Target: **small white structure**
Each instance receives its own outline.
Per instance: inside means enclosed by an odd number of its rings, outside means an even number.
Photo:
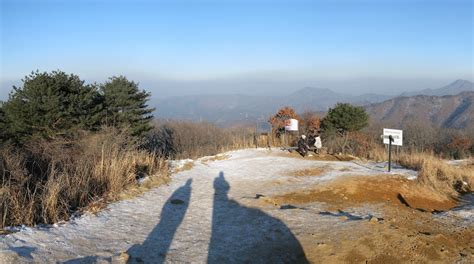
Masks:
[[[389,144],[389,136],[391,135],[394,141],[393,140],[392,145],[398,146],[402,146],[403,144],[403,130],[389,129],[384,128],[383,131],[383,143],[385,144]]]
[[[296,119],[289,119],[285,121],[285,130],[288,131],[298,131],[298,120]]]

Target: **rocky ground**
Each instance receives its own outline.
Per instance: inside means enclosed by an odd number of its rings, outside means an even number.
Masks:
[[[169,184],[154,189],[136,198],[112,204],[96,215],[86,214],[68,222],[46,227],[26,228],[0,238],[0,263],[106,263],[110,262],[149,263],[173,262],[216,263],[256,262],[261,263],[397,263],[403,262],[422,263],[472,263],[474,254],[472,207],[462,210],[450,210],[457,202],[439,195],[427,188],[417,185],[413,179],[417,173],[397,167],[390,174],[383,172],[383,166],[316,156],[303,159],[294,154],[277,150],[258,149],[230,152],[215,158],[205,158],[195,161],[176,173]]]

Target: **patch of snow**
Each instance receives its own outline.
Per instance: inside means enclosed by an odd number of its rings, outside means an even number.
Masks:
[[[145,176],[147,177],[139,178],[137,181],[137,183],[140,185],[142,185],[151,180],[149,176]]]
[[[466,164],[471,161],[473,160],[467,159],[460,159],[458,160],[446,160],[446,163],[453,166],[461,166]]]
[[[452,219],[456,219],[456,221],[461,221],[469,224],[473,224],[474,222],[474,193],[469,193],[471,194],[466,194],[462,196],[461,195],[460,201],[461,199],[461,205],[453,209],[439,214],[438,216],[441,217],[447,217]]]

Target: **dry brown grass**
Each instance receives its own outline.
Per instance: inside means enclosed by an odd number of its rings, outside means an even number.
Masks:
[[[177,168],[174,172],[177,173],[179,172],[191,170],[194,166],[194,162],[190,161],[188,162],[187,162],[182,166]]]
[[[347,167],[344,167],[340,169],[338,170],[344,172],[351,171],[351,168]]]
[[[452,197],[456,197],[459,193],[470,192],[474,191],[474,167],[472,164],[472,160],[461,166],[456,166],[450,165],[444,160],[436,156],[432,153],[422,152],[403,152],[399,155],[394,151],[392,154],[392,159],[405,167],[418,171],[418,176],[417,181],[418,183],[433,189],[441,194]],[[365,153],[363,153],[363,158],[367,158],[379,162],[388,160],[388,154],[386,149],[379,145],[374,145]]]
[[[447,164],[445,160],[438,158],[433,155],[424,153],[413,153],[409,154],[404,154],[397,158],[397,160],[401,165],[418,171],[419,172],[417,180],[419,183],[430,187],[439,192],[448,195],[455,196],[459,193],[466,192],[472,192],[474,189],[474,169],[466,166],[464,167],[458,167]]]
[[[126,189],[118,194],[118,198],[119,200],[123,200],[133,198],[137,196],[146,192],[146,191],[159,186],[169,183],[171,179],[170,179],[169,175],[163,174],[162,176],[158,177],[151,177],[146,181],[142,184],[138,185],[132,185],[130,186]]]
[[[468,160],[463,164],[461,164],[460,168],[466,169],[470,169],[474,170],[474,159],[472,158],[471,158]]]
[[[325,167],[320,167],[308,168],[299,170],[291,171],[289,174],[290,176],[299,177],[315,176],[319,176],[323,174],[325,172],[331,168],[328,166],[323,166]]]
[[[379,145],[375,146],[374,145],[366,155],[366,158],[377,162],[382,162],[388,160],[388,154],[385,148]]]
[[[87,209],[88,205],[93,210],[100,209],[101,203],[121,199],[121,193],[132,187],[137,187],[137,178],[149,175],[157,178],[166,176],[167,170],[165,161],[159,157],[142,150],[138,150],[125,135],[112,130],[104,132],[84,135],[73,141],[62,141],[58,140],[53,142],[39,141],[33,142],[22,148],[5,147],[0,150],[0,172],[2,176],[2,183],[0,197],[1,226],[10,225],[33,225],[39,223],[52,223],[69,218],[73,212]]]
[[[201,161],[201,163],[206,165],[210,162],[214,161],[225,160],[231,157],[229,156],[231,155],[216,155],[211,157],[205,158],[204,157]]]

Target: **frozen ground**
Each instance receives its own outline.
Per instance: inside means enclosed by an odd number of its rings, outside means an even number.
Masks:
[[[66,223],[42,228],[23,228],[18,232],[0,237],[0,263],[87,263],[120,261],[119,254],[124,251],[130,256],[129,263],[192,262],[200,263],[265,262],[277,263],[286,262],[306,262],[300,240],[301,236],[329,232],[335,228],[348,229],[355,228],[356,222],[342,222],[330,212],[322,214],[318,203],[308,205],[308,210],[284,210],[270,204],[265,204],[255,198],[256,194],[268,195],[305,189],[318,183],[349,175],[377,175],[383,173],[383,164],[358,164],[351,162],[320,161],[283,157],[278,150],[257,149],[228,152],[229,158],[210,162],[195,161],[193,169],[176,173],[169,184],[152,190],[137,198],[112,204],[97,215],[84,215]],[[330,168],[318,177],[289,177],[290,171],[316,166]],[[368,205],[343,214],[356,219],[367,219],[380,213],[376,208]],[[413,178],[416,173],[396,166],[391,173]]]

